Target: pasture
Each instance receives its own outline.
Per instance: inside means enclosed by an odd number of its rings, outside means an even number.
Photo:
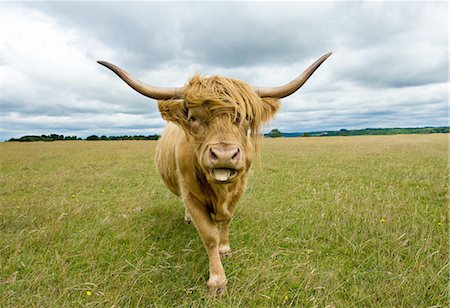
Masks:
[[[261,160],[253,165],[247,189],[237,208],[230,230],[230,242],[235,255],[223,261],[228,278],[228,292],[222,299],[207,295],[208,263],[207,256],[195,228],[184,224],[182,202],[171,194],[158,177],[153,161],[156,141],[74,141],[0,144],[0,306],[99,306],[262,306],[366,307],[371,306],[448,306],[449,243],[448,238],[448,134],[417,135],[266,139],[261,144]]]

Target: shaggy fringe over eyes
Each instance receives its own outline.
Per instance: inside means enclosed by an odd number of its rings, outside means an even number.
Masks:
[[[280,107],[279,99],[269,98],[262,98],[257,95],[248,84],[242,81],[219,76],[203,77],[196,75],[188,82],[184,97],[184,100],[187,108],[202,106],[207,107],[210,116],[226,115],[230,115],[230,121],[235,123],[242,127],[242,125],[248,125],[252,142],[255,146],[256,151],[258,148],[258,137],[260,128],[271,119]]]

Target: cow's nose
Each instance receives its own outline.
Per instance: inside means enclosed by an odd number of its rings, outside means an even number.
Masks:
[[[222,164],[235,164],[239,161],[240,157],[240,150],[238,146],[229,144],[215,144],[210,147],[209,153],[209,157],[212,162],[219,165]]]

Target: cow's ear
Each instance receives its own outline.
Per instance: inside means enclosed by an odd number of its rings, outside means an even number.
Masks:
[[[163,119],[167,121],[173,122],[183,127],[187,124],[187,114],[182,102],[183,101],[177,100],[158,100],[158,106],[159,110]]]
[[[280,108],[281,106],[279,99],[266,97],[261,99],[263,103],[263,105],[262,120],[261,118],[262,123],[266,123],[272,119]]]

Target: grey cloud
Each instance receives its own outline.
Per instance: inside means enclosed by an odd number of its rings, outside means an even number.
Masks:
[[[119,132],[129,134],[133,132],[137,134],[147,134],[160,133],[164,123],[162,119],[158,118],[152,118],[152,115],[140,115],[118,114],[114,116],[91,114],[85,114],[81,117],[55,116],[45,116],[39,115],[35,116],[16,113],[9,113],[1,116],[0,135],[7,137],[14,137],[13,132],[24,132],[21,134],[31,134],[64,133],[74,134],[84,137],[95,132],[101,134],[116,134]]]
[[[263,63],[287,63],[300,59],[305,55],[311,55],[312,51],[329,39],[327,24],[319,25],[305,8],[317,11],[317,17],[327,21],[329,16],[324,16],[321,11],[329,12],[333,5],[329,4],[316,7],[299,3],[285,3],[281,5],[276,3],[198,2],[191,3],[177,2],[164,3],[156,2],[134,2],[92,3],[81,2],[77,3],[54,2],[31,5],[36,8],[60,16],[59,21],[66,26],[81,27],[87,32],[92,32],[105,43],[120,48],[123,63],[127,65],[140,64],[132,69],[144,66],[151,68],[166,62],[189,63],[193,61],[212,66],[245,66]]]
[[[87,33],[93,33],[106,44],[118,49],[119,62],[137,73],[173,63],[182,66],[194,62],[203,66],[234,67],[277,64],[290,65],[307,57],[320,55],[329,50],[335,51],[336,71],[335,77],[355,80],[368,85],[378,87],[388,86],[401,87],[446,80],[446,72],[441,67],[447,63],[446,32],[446,17],[440,13],[440,7],[445,8],[445,3],[359,3],[349,2],[337,3],[323,2],[315,4],[301,2],[297,3],[211,3],[197,2],[193,3],[173,2],[162,4],[158,2],[69,3],[65,2],[37,3],[37,8],[56,14],[64,25],[83,28]],[[429,35],[437,35],[439,47],[431,45],[428,39]],[[434,18],[424,20],[427,14],[438,14]]]

